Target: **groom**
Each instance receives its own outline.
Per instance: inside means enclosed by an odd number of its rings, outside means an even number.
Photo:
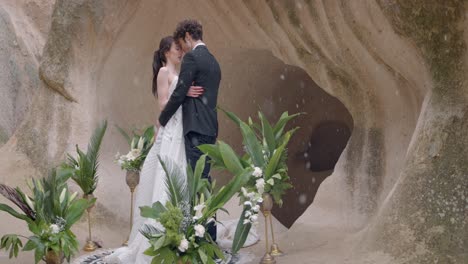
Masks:
[[[202,41],[203,37],[202,25],[196,20],[185,20],[179,23],[174,34],[174,39],[181,47],[185,53],[182,63],[177,85],[173,93],[164,109],[161,113],[159,119],[160,126],[165,126],[177,109],[182,105],[183,117],[183,124],[185,139],[185,145],[187,160],[192,168],[195,168],[196,163],[203,154],[197,147],[204,144],[215,144],[218,133],[218,124],[216,107],[221,74],[220,67],[215,57],[211,54],[206,46]],[[196,98],[186,96],[191,85],[204,87],[204,94]],[[215,242],[216,239],[216,226],[212,222],[207,230]],[[210,166],[207,159],[202,177],[207,178],[211,183],[211,177],[209,176]]]

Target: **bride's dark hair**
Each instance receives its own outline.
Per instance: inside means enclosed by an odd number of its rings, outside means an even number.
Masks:
[[[157,78],[160,68],[164,66],[167,62],[167,58],[165,57],[165,53],[169,51],[173,42],[174,42],[174,38],[172,36],[169,36],[162,38],[160,42],[159,49],[154,52],[153,66],[153,78],[152,89],[153,95],[157,96]]]

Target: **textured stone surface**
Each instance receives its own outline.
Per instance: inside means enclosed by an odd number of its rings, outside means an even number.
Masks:
[[[171,33],[177,22],[188,16],[203,21],[207,46],[219,59],[224,72],[219,104],[244,116],[255,115],[259,107],[273,119],[284,110],[309,112],[296,123],[303,128],[291,144],[291,163],[295,178],[324,180],[320,185],[308,182],[312,187],[305,200],[313,203],[309,207],[293,204],[304,211],[289,230],[281,229],[278,236],[288,255],[279,260],[287,263],[467,263],[467,146],[468,92],[466,76],[467,9],[465,1],[450,0],[440,4],[435,1],[412,0],[340,1],[299,0],[295,1],[190,1],[118,0],[108,1],[60,0],[52,7],[50,1],[24,1],[1,1],[0,79],[8,84],[1,92],[0,142],[10,139],[0,150],[3,160],[24,160],[25,171],[3,166],[1,172],[10,175],[8,183],[22,184],[26,173],[44,173],[50,165],[57,164],[76,143],[84,146],[95,124],[105,117],[111,122],[103,147],[100,185],[97,191],[98,203],[95,216],[96,235],[108,247],[118,246],[126,235],[125,228],[129,203],[128,199],[115,199],[116,194],[127,193],[122,173],[112,161],[115,151],[125,151],[125,143],[111,126],[140,127],[154,121],[157,114],[155,100],[150,96],[151,60],[160,38]],[[345,122],[353,133],[334,170],[315,175],[306,168],[306,159],[295,158],[303,155],[316,125],[328,119]],[[224,116],[221,120],[221,138],[238,146],[241,138],[232,124]],[[318,107],[314,100],[328,97],[320,94],[320,88],[330,95],[331,101],[342,103],[344,107]],[[76,226],[80,240],[85,240],[85,224]],[[262,256],[262,243],[250,249],[257,256]],[[29,98],[24,92],[32,83],[36,86]],[[16,79],[11,63],[21,70]],[[219,183],[226,182],[226,175],[218,175]],[[11,227],[1,226],[0,234]],[[24,64],[33,65],[30,71]]]
[[[0,116],[0,144],[4,144],[14,132],[21,122],[29,109],[33,94],[38,85],[37,70],[37,63],[34,57],[29,53],[28,48],[21,37],[15,29],[15,25],[10,15],[4,7],[0,7],[0,61],[3,61],[0,65],[0,81],[2,84],[2,95],[0,98],[0,110],[2,114]]]

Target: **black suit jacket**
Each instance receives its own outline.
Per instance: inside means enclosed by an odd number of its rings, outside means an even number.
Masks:
[[[159,117],[159,122],[164,127],[176,111],[182,104],[184,134],[191,132],[195,132],[204,135],[217,137],[218,133],[218,124],[216,107],[221,74],[220,66],[215,58],[203,44],[186,54],[183,59],[177,85],[167,104]],[[197,98],[187,97],[186,95],[192,83],[196,86],[202,86],[204,89],[204,94]]]

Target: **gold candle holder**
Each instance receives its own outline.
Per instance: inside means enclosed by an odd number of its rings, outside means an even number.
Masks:
[[[138,171],[127,171],[126,176],[126,182],[130,189],[131,194],[131,198],[130,217],[130,229],[128,237],[127,235],[127,239],[123,244],[123,246],[128,246],[128,243],[130,234],[133,227],[133,217],[134,197],[134,193],[135,189],[139,183],[140,179],[140,172]]]
[[[93,205],[88,208],[87,207],[88,226],[88,238],[84,247],[83,250],[88,252],[95,251],[97,248],[96,244],[92,240],[92,234],[91,215],[91,211],[94,206],[94,203]],[[91,194],[87,194],[89,195],[83,195],[83,198],[89,200],[93,199],[95,195]]]
[[[272,207],[273,207],[273,200],[270,194],[266,193],[264,193],[262,197],[263,201],[261,204],[261,210],[264,216],[265,222],[265,243],[266,251],[260,262],[260,264],[276,264],[276,262],[275,258],[271,255],[269,251],[268,230],[268,223],[267,218],[270,216]]]
[[[278,245],[275,240],[274,231],[272,221],[272,216],[273,215],[269,214],[270,226],[272,236],[272,240],[273,244],[272,244],[270,253],[271,255],[276,257],[277,256],[281,256],[285,254],[280,250]]]

